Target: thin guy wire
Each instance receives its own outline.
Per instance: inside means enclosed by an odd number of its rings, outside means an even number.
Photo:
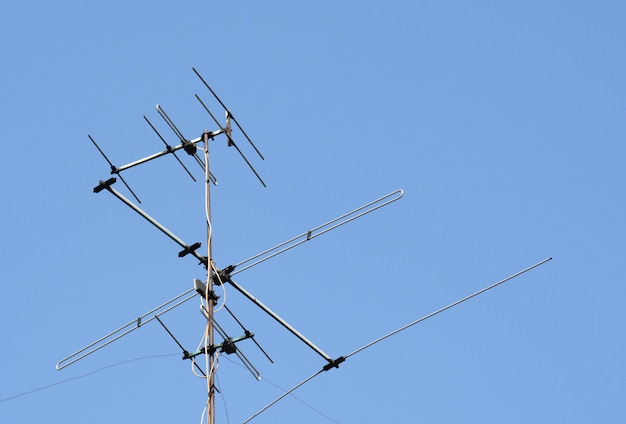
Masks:
[[[0,403],[8,401],[34,393],[40,391],[44,390],[73,381],[87,377],[114,367],[141,360],[165,357],[172,356],[178,356],[178,353],[170,353],[172,354],[153,355],[145,356],[131,359],[112,364],[95,370],[78,376],[73,377],[53,383],[17,394],[4,399],[0,399]]]

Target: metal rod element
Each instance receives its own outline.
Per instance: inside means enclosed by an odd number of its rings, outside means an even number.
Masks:
[[[242,152],[234,141],[232,141],[232,139],[229,134],[228,136],[229,142],[229,146],[233,146],[237,151],[245,162],[255,175],[262,185],[266,188],[267,186],[256,170],[254,168]]]
[[[208,113],[219,128],[223,129],[220,123],[219,122],[211,112],[204,102],[202,100],[198,95],[199,94],[194,94],[196,98],[203,107],[207,113]]]
[[[257,381],[261,381],[261,376],[259,372],[247,358],[240,350],[239,348],[236,348],[234,353],[235,353],[242,363],[250,372],[254,376]],[[228,335],[225,331],[209,313],[203,305],[201,305],[201,312],[206,319],[211,321],[215,329],[221,337],[225,340],[231,340],[236,341],[231,338]],[[254,338],[253,334],[246,331],[245,338]]]
[[[359,348],[344,357],[348,358],[365,349],[381,341],[406,329],[438,314],[462,303],[485,292],[502,284],[518,276],[543,264],[551,260],[553,258],[547,258],[516,273],[509,276],[499,281],[476,292],[454,302],[427,315],[389,333]]]
[[[222,130],[226,135],[228,139],[228,146],[233,146],[238,152],[242,158],[255,175],[264,187],[268,187],[267,186],[262,179],[258,173],[234,141],[231,136],[230,121],[231,114],[227,109],[226,114],[226,120],[227,124],[225,128],[222,128],[221,125],[205,104],[197,94],[194,95],[200,103],[214,121]]]
[[[127,188],[133,196],[137,201],[138,203],[142,203],[138,197],[126,182],[120,173],[121,169],[116,167],[112,163],[104,153],[92,137],[88,133],[88,137],[110,166],[111,170],[111,174],[117,174],[122,182]]]
[[[169,117],[159,104],[156,104],[156,109],[160,115],[172,130],[179,138],[180,140],[183,144],[187,143],[187,140]]]
[[[156,316],[160,316],[193,298],[195,293],[187,297],[172,305],[172,303],[194,291],[194,289],[190,289],[184,292],[151,310],[113,331],[64,358],[59,361],[56,365],[56,369],[60,370],[72,364],[104,347],[135,330],[153,320]],[[144,318],[155,313],[153,317],[144,320]]]
[[[227,306],[225,303],[223,306],[224,308],[246,333],[248,333],[248,331],[239,320]],[[260,345],[256,340],[255,337],[252,337],[252,340],[258,348],[272,364],[274,362],[271,358],[267,353]]]
[[[238,269],[231,273],[232,276],[250,268],[273,257],[332,230],[400,199],[404,193],[402,189],[399,189],[363,205],[334,219],[296,236],[277,245],[242,261],[233,266]],[[252,261],[255,261],[250,264],[242,268],[238,267]]]
[[[165,325],[158,316],[155,316],[156,319],[175,342],[183,352],[184,354],[188,354],[188,352],[176,338],[171,332]]]
[[[195,68],[191,68],[194,72],[208,89],[224,109],[224,110],[228,112],[237,126],[257,153],[262,160],[264,160],[263,156],[243,129],[230,111],[208,84]]]
[[[149,161],[168,154],[185,148],[187,144],[181,144],[171,148],[171,150],[165,150],[148,156],[125,165],[118,168],[117,169],[118,172],[121,172],[141,164],[145,163]],[[194,145],[202,141],[201,137],[196,138],[187,142]],[[220,134],[222,132],[218,132],[214,135]]]
[[[179,255],[182,256],[185,254],[191,254],[207,267],[207,258],[196,252],[192,245],[190,246],[166,228],[140,208],[109,185],[102,182],[100,184],[104,184],[104,188],[140,215],[163,233],[184,249]]]
[[[196,152],[196,148],[195,144],[186,139],[170,118],[159,104],[157,104],[156,108],[158,112],[172,130],[179,138],[185,151],[190,155],[193,156],[203,171],[205,170],[205,164]],[[215,177],[210,173],[210,178],[214,185],[217,185],[217,181]]]
[[[285,328],[330,363],[333,359],[288,323],[277,314],[238,284],[229,278],[227,281],[237,290],[259,307],[265,312],[273,318]]]
[[[167,151],[172,153],[172,154],[178,162],[192,179],[195,183],[196,180],[192,174],[191,173],[172,149],[171,147],[152,124],[145,115],[143,116],[145,120],[152,129],[165,145],[167,149]]]
[[[368,348],[375,344],[412,326],[438,314],[459,304],[483,293],[516,277],[545,263],[553,258],[547,258],[539,262],[505,278],[470,295],[465,297],[423,317],[387,334],[359,348],[354,351],[327,364],[319,371],[299,383],[284,393],[243,422],[245,424],[253,419],[304,384],[323,372],[334,368],[338,368],[338,365],[343,362],[348,358],[363,350]]]
[[[165,325],[157,315],[154,316],[157,320],[165,330],[180,348],[182,350],[183,354],[183,359],[186,359],[189,355],[188,351],[187,351],[171,332]],[[200,373],[206,378],[206,374],[202,368],[194,361],[192,361],[193,364]]]

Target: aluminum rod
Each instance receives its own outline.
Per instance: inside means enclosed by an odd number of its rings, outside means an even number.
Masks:
[[[112,163],[104,153],[92,137],[88,133],[88,137],[110,166],[111,170],[111,174],[117,174],[122,182],[137,201],[139,204],[141,201],[128,184],[124,179],[120,173],[120,169],[115,166]]]
[[[180,131],[175,125],[159,104],[158,105],[157,103],[156,108],[158,112],[175,134],[178,136],[182,143],[186,143],[187,141],[186,139]]]
[[[478,291],[454,302],[427,315],[389,333],[359,348],[345,356],[345,358],[351,357],[357,353],[381,341],[406,329],[438,314],[483,293],[504,283],[518,276],[543,264],[551,260],[553,258],[547,258],[516,273]]]
[[[189,289],[166,302],[156,307],[124,325],[100,338],[75,352],[60,360],[56,365],[56,369],[60,370],[72,364],[89,355],[106,346],[153,320],[156,316],[160,316],[169,311],[193,298],[196,294],[191,295],[172,305],[172,303],[194,291],[194,289]],[[155,313],[155,315],[145,321],[144,318]],[[170,304],[170,306],[163,310],[161,310]],[[129,326],[130,329],[126,330]]]
[[[115,169],[118,171],[116,172],[120,172],[131,168],[157,158],[179,150],[184,148],[186,145],[181,144],[170,148],[170,150],[165,150],[135,161]],[[188,141],[187,143],[196,144],[202,141],[202,136],[193,140]],[[210,136],[215,136],[220,134],[224,131],[221,130],[210,133]]]
[[[144,119],[151,128],[161,140],[165,145],[167,150],[172,154],[177,161],[183,168],[195,183],[196,179],[176,154],[177,153],[173,151],[172,152],[171,147],[145,115],[144,114]]]
[[[237,290],[254,303],[289,331],[312,349],[330,363],[334,360],[331,357],[314,344],[278,315],[238,284],[231,279],[227,281]]]
[[[170,238],[203,263],[206,263],[206,258],[197,253],[195,250],[191,250],[189,245],[188,245],[182,240],[162,225],[140,208],[109,185],[105,185],[105,189],[111,193],[158,229]]]
[[[246,333],[248,332],[248,331],[239,320],[228,307],[225,303],[223,306],[224,308]],[[274,362],[264,349],[263,349],[253,336],[251,339],[258,348],[272,364]]]
[[[185,359],[188,354],[186,350],[173,334],[165,325],[158,316],[159,315],[155,315],[154,317],[160,324],[168,334],[174,341],[179,347],[183,353],[183,359]],[[202,368],[194,361],[192,361],[192,362],[195,367],[202,375],[206,377],[206,374]]]
[[[296,236],[264,251],[242,261],[233,266],[237,269],[231,275],[239,273],[282,253],[345,224],[396,201],[400,199],[404,193],[402,189],[398,189],[388,194],[378,198],[361,206],[334,219]],[[242,268],[238,267],[252,261],[252,263]]]

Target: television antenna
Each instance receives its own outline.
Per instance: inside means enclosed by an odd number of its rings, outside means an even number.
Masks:
[[[479,295],[551,260],[547,258],[459,300],[373,340],[365,345],[343,356],[335,357],[328,354],[242,286],[233,280],[233,276],[337,228],[399,200],[404,194],[403,190],[398,189],[375,199],[250,257],[219,269],[212,257],[212,234],[210,185],[218,186],[218,180],[210,170],[209,151],[209,141],[224,134],[228,146],[235,149],[261,184],[266,187],[264,181],[234,140],[232,122],[261,160],[265,159],[233,114],[197,70],[191,68],[198,78],[224,110],[225,120],[223,126],[200,97],[195,94],[197,100],[219,129],[210,132],[205,129],[199,137],[192,139],[185,137],[161,105],[156,105],[157,112],[181,143],[171,146],[148,118],[144,116],[145,121],[165,146],[163,150],[121,166],[114,165],[92,136],[87,136],[110,167],[111,178],[100,180],[93,190],[95,194],[106,191],[125,204],[182,248],[178,253],[179,257],[193,256],[206,270],[205,280],[193,279],[193,287],[145,313],[60,360],[55,367],[60,370],[83,359],[154,320],[158,322],[183,352],[182,360],[191,360],[195,374],[207,379],[206,423],[211,424],[215,423],[215,390],[214,380],[219,354],[235,355],[256,380],[262,379],[259,371],[243,353],[237,344],[250,339],[269,361],[274,362],[257,341],[253,332],[246,328],[224,301],[216,310],[219,298],[212,289],[216,286],[229,285],[249,300],[317,354],[325,360],[322,368],[297,384],[247,419],[244,424],[250,421],[301,386],[324,372],[337,368],[349,358],[396,334],[459,304]],[[198,181],[192,171],[186,166],[177,153],[187,153],[204,173],[206,224],[207,222],[206,250],[201,253],[201,241],[188,244],[112,186],[119,179],[137,203],[141,203],[138,196],[122,176],[122,172],[170,154],[193,181]],[[200,297],[200,311],[206,324],[203,338],[198,348],[190,352],[179,341],[161,319],[164,314],[196,297]],[[244,333],[238,337],[231,337],[215,318],[215,312],[225,309],[231,319],[237,323]],[[203,368],[196,359],[202,356],[205,360]],[[215,332],[221,341],[217,342]]]

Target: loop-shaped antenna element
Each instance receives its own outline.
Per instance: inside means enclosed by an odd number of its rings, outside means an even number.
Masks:
[[[228,139],[228,146],[233,146],[238,152],[242,158],[258,179],[264,187],[267,187],[263,180],[237,145],[232,138],[231,132],[230,120],[231,116],[228,110],[226,112],[226,124],[225,128],[222,128],[219,122],[211,112],[199,96],[195,94],[196,98],[218,126],[220,127],[221,131],[225,133]]]
[[[138,197],[126,182],[123,178],[120,173],[121,169],[116,167],[108,158],[92,137],[88,133],[88,137],[94,145],[110,166],[111,170],[111,174],[115,174],[119,176],[120,179],[130,192],[137,201],[138,203],[142,203]]]
[[[192,179],[195,183],[196,180],[192,174],[178,157],[175,152],[172,148],[161,135],[145,115],[143,117],[144,119],[152,129],[165,145],[168,152],[172,154],[178,162]]]
[[[56,369],[60,370],[99,350],[126,335],[132,332],[156,318],[184,303],[196,296],[193,288],[182,293],[131,321],[62,359],[56,365]],[[152,314],[152,318],[144,319]]]
[[[262,160],[264,160],[263,156],[243,129],[235,118],[231,111],[230,111],[208,84],[196,69],[192,68],[194,72],[207,88],[227,113],[228,113],[239,129],[246,138],[250,144],[254,149]]]
[[[230,274],[234,275],[252,267],[290,249],[324,234],[334,229],[383,207],[400,199],[405,194],[401,188],[363,205],[334,219],[296,236],[277,245],[231,266],[238,269]],[[249,264],[241,268],[237,268],[245,264]]]
[[[325,365],[322,369],[313,374],[291,388],[243,422],[243,424],[246,424],[295,390],[325,371],[335,368],[339,368],[339,364],[343,363],[348,358],[370,347],[379,342],[430,318],[440,313],[481,294],[506,282],[549,261],[553,258],[547,258],[539,262],[484,288],[472,294],[458,300],[425,316],[382,336],[344,356],[341,356]]]

